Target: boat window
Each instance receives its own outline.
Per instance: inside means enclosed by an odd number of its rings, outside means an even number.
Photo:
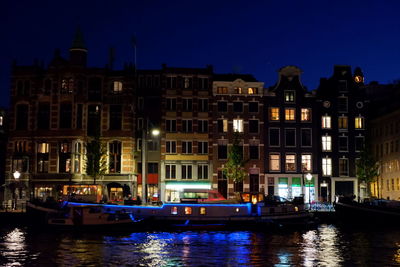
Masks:
[[[172,207],[171,210],[171,214],[176,215],[178,214],[178,210],[176,206],[174,207]]]
[[[190,207],[185,207],[185,215],[189,215],[192,214],[192,208]]]
[[[238,213],[240,211],[239,208],[237,208],[234,210]]]
[[[200,207],[200,214],[202,215],[206,215],[206,208],[204,207]]]

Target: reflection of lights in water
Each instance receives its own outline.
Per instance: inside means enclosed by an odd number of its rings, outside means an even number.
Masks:
[[[314,262],[317,258],[318,250],[318,237],[316,231],[308,231],[307,233],[303,234],[304,245],[303,246],[304,262],[304,266],[314,266]]]
[[[393,259],[396,263],[400,263],[400,243],[396,243],[397,248],[398,248],[395,252]]]
[[[13,262],[11,266],[21,266],[22,264],[21,262],[25,261],[25,257],[27,253],[25,249],[26,244],[25,243],[25,236],[23,232],[18,228],[15,228],[14,230],[7,234],[4,238],[4,242],[5,250],[2,251],[2,256],[3,256],[14,261]]]

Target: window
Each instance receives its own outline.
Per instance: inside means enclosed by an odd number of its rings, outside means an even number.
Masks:
[[[249,147],[249,158],[252,159],[259,159],[259,145],[257,144],[250,144]]]
[[[147,147],[148,151],[157,151],[158,149],[158,141],[156,140],[148,140],[147,143]]]
[[[279,112],[279,108],[275,107],[271,107],[273,108],[270,108],[270,120],[273,121],[279,121],[280,119]]]
[[[3,126],[3,117],[4,116],[0,115],[0,126]]]
[[[208,133],[208,120],[198,120],[198,132],[201,133]]]
[[[270,154],[269,165],[270,171],[280,171],[280,154]]]
[[[310,154],[303,154],[301,159],[302,165],[302,169],[303,173],[305,171],[312,171],[312,155]]]
[[[192,141],[182,141],[182,153],[185,154],[192,154]]]
[[[121,171],[121,142],[117,141],[115,141],[109,144],[109,172],[112,173],[120,173]]]
[[[339,97],[338,100],[338,111],[341,112],[348,112],[348,98],[346,97]]]
[[[233,111],[236,112],[240,113],[243,112],[243,102],[234,102],[233,105]]]
[[[217,94],[227,94],[228,92],[228,88],[226,87],[217,87]]]
[[[234,89],[234,93],[237,94],[242,94],[243,92],[243,88],[239,87],[235,87]]]
[[[364,147],[364,137],[362,136],[356,136],[355,139],[355,151],[358,152],[362,151]]]
[[[184,111],[192,111],[192,107],[193,101],[192,99],[185,99],[181,100],[183,101],[183,108],[182,106],[183,110]]]
[[[16,130],[27,130],[28,128],[28,105],[24,104],[18,104],[16,108]]]
[[[204,89],[204,90],[209,88],[209,79],[207,78],[199,78],[199,89]]]
[[[348,151],[348,137],[346,136],[339,136],[339,151]]]
[[[311,109],[309,108],[301,108],[301,121],[304,122],[311,122]]]
[[[198,99],[198,110],[201,112],[208,112],[209,110],[209,104],[208,99]]]
[[[167,88],[177,88],[177,77],[167,77]]]
[[[185,77],[184,80],[184,88],[187,89],[191,89],[193,84],[193,79],[190,77]]]
[[[348,170],[348,159],[346,158],[339,158],[339,176],[347,176],[349,175]]]
[[[331,129],[331,117],[326,115],[324,116],[322,116],[322,128],[325,129]]]
[[[100,121],[101,115],[100,106],[98,105],[89,105],[88,108],[88,116],[87,131],[88,135],[92,136],[96,135],[100,133],[100,127],[101,119]]]
[[[184,209],[185,215],[191,215],[192,213],[192,207],[185,207]]]
[[[82,125],[83,111],[83,105],[81,104],[77,104],[77,108],[76,123],[76,128],[78,129],[82,129]]]
[[[364,129],[364,118],[362,117],[356,117],[355,120],[355,129]]]
[[[38,129],[43,130],[48,130],[50,127],[50,104],[48,103],[39,103],[38,109],[37,120],[37,125]]]
[[[218,101],[217,105],[218,107],[218,112],[227,112],[228,110],[227,106],[227,102],[225,101]]]
[[[330,158],[323,158],[322,161],[322,175],[325,176],[331,176],[332,174],[332,159]]]
[[[48,173],[49,169],[49,143],[39,143],[37,149],[37,172],[40,173]]]
[[[248,88],[248,94],[258,94],[258,88]]]
[[[137,105],[139,111],[143,111],[144,107],[145,101],[143,97],[138,97],[137,102],[138,102]]]
[[[192,165],[182,165],[181,168],[181,178],[184,179],[192,179]]]
[[[175,205],[174,207],[171,207],[171,214],[173,215],[177,215],[178,213],[178,209]]]
[[[176,132],[176,120],[166,120],[166,131],[169,132]]]
[[[339,81],[338,82],[338,87],[339,91],[347,91],[347,81],[345,80],[341,80]]]
[[[59,172],[62,173],[69,173],[71,170],[71,150],[70,143],[62,142],[64,143],[60,143],[59,156]]]
[[[301,129],[301,146],[304,147],[311,147],[312,145],[312,130],[310,129],[303,129],[305,128]]]
[[[208,142],[206,141],[198,141],[198,154],[207,154],[208,152]]]
[[[322,136],[322,151],[326,152],[327,151],[331,151],[332,149],[332,141],[331,136],[329,136],[325,135],[327,136]]]
[[[284,98],[285,102],[295,102],[295,91],[285,91],[284,94]]]
[[[157,174],[158,172],[158,163],[148,163],[148,173],[151,174]]]
[[[206,207],[200,207],[200,215],[206,215],[207,214],[206,211]]]
[[[270,128],[269,131],[269,145],[272,147],[280,146],[280,129],[278,128]]]
[[[74,173],[80,173],[81,171],[81,163],[82,147],[82,143],[78,142],[77,141],[74,145]]]
[[[72,104],[68,103],[65,103],[60,105],[60,112],[59,123],[59,127],[63,129],[70,129],[72,125]]]
[[[208,179],[208,165],[204,165],[200,164],[202,165],[198,165],[198,179]]]
[[[169,164],[165,165],[166,179],[176,179],[176,165],[172,165]]]
[[[288,121],[295,121],[295,110],[296,112],[295,108],[285,108],[285,120]]]
[[[285,146],[288,147],[292,147],[296,146],[296,129],[285,129]]]
[[[224,119],[220,119],[219,121],[218,119],[218,132],[222,133],[226,133],[228,130],[228,120]]]
[[[16,156],[14,158],[13,156],[12,170],[15,171],[19,171],[20,173],[24,173],[28,172],[28,167],[29,159],[28,157]]]
[[[347,129],[348,127],[348,117],[346,116],[342,116],[338,118],[338,128],[341,129]]]
[[[243,119],[234,119],[233,122],[233,128],[234,132],[243,132]]]
[[[227,144],[224,139],[223,141],[221,140],[218,144],[218,159],[227,159]]]
[[[109,116],[109,129],[112,130],[121,130],[122,128],[122,106],[120,105],[110,105]]]
[[[182,120],[182,132],[184,132],[188,133],[193,131],[192,122],[192,120]]]
[[[176,141],[166,141],[166,153],[175,154],[176,152]]]
[[[296,171],[296,155],[294,154],[287,154],[285,160],[285,169],[286,171],[290,171],[291,172]]]
[[[249,120],[249,133],[258,133],[259,131],[259,121],[257,120]]]
[[[88,84],[88,100],[91,101],[100,101],[102,97],[101,90],[102,92],[102,79],[98,77],[93,77],[89,79]]]
[[[167,111],[176,111],[176,98],[168,98],[166,99],[167,103]]]
[[[122,82],[118,81],[114,81],[113,84],[113,92],[116,93],[121,93],[123,88],[123,86]]]
[[[249,102],[249,112],[254,113],[258,113],[258,102]]]

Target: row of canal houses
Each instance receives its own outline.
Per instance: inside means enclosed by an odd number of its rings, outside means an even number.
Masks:
[[[216,189],[226,197],[233,197],[236,191],[258,191],[291,199],[304,193],[307,201],[333,201],[336,195],[358,194],[358,183],[355,177],[355,163],[365,143],[366,111],[367,103],[364,97],[364,76],[358,67],[352,73],[351,66],[334,66],[332,78],[322,79],[318,88],[310,92],[301,82],[302,71],[294,65],[280,68],[275,85],[269,87],[247,74],[215,74],[211,65],[204,68],[176,68],[163,65],[161,69],[142,70],[128,64],[121,70],[114,70],[109,63],[103,68],[87,67],[87,52],[81,33],[77,32],[67,60],[57,50],[47,67],[37,62],[30,66],[13,65],[11,81],[11,99],[8,119],[9,135],[6,160],[5,199],[23,201],[31,197],[58,197],[66,193],[66,186],[83,191],[99,190],[111,201],[118,201],[129,195],[142,197],[145,188],[148,200],[179,201],[179,193],[185,189]],[[235,132],[239,132],[247,176],[242,183],[232,183],[222,172]],[[86,144],[97,134],[104,145],[106,158],[105,174],[96,179],[86,174]],[[313,177],[309,183],[304,178],[309,172]],[[153,135],[154,128],[159,130],[159,135]]]

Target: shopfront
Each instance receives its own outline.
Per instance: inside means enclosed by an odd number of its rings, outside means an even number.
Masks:
[[[211,183],[207,182],[201,182],[193,181],[195,182],[183,181],[166,181],[165,186],[165,201],[170,202],[180,202],[180,200],[182,193],[185,189],[211,189]]]

